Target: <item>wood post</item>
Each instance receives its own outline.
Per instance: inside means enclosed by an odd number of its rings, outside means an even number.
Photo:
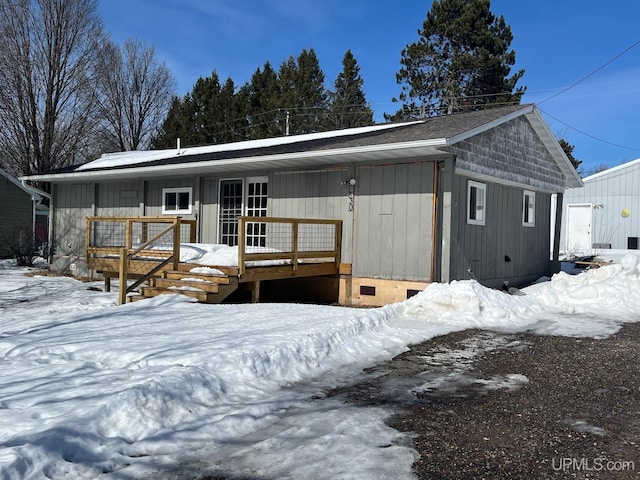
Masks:
[[[133,223],[133,219],[127,219],[126,222],[125,244],[126,249],[132,249],[132,237]]]
[[[180,232],[181,218],[177,217],[174,224],[173,233],[173,270],[178,270],[178,266],[180,262]]]
[[[238,221],[238,262],[239,274],[242,275],[245,273],[245,262],[246,252],[245,245],[246,247],[245,228],[245,219],[239,216]]]
[[[86,217],[85,220],[85,258],[88,264],[89,260],[89,256],[88,249],[91,245],[91,239],[92,221],[90,217]]]
[[[126,303],[127,291],[128,261],[127,248],[121,248],[120,252],[119,285],[119,304],[121,305]]]
[[[340,268],[341,260],[342,233],[342,221],[338,221],[335,226],[335,262],[337,267]]]
[[[299,223],[296,219],[291,222],[292,226],[292,267],[295,272],[298,266],[298,249],[299,227]]]
[[[251,282],[252,302],[253,303],[259,303],[260,291],[260,282],[259,280],[257,281]]]

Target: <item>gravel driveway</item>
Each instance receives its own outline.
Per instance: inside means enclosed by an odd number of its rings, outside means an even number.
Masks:
[[[454,333],[417,345],[388,363],[369,370],[370,377],[359,384],[335,390],[330,394],[358,404],[389,406],[396,412],[387,423],[398,430],[412,433],[411,445],[421,456],[414,466],[415,475],[421,479],[457,479],[640,478],[640,323],[626,325],[615,335],[605,339],[576,338],[517,334],[507,335],[475,330]]]

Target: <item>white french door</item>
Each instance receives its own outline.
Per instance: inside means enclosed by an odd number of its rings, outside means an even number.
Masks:
[[[219,242],[231,246],[238,246],[238,217],[242,216],[267,217],[268,191],[268,177],[251,177],[244,179],[220,180],[219,199]],[[251,222],[246,225],[247,246],[266,246],[266,223]]]

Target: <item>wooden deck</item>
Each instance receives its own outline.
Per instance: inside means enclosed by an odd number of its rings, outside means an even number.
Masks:
[[[86,257],[89,268],[104,274],[105,290],[110,291],[112,278],[119,278],[119,301],[123,303],[169,293],[186,295],[204,303],[221,303],[242,284],[249,284],[253,301],[259,301],[260,282],[290,278],[333,275],[339,274],[341,243],[341,222],[337,220],[318,220],[263,217],[239,217],[238,266],[205,265],[180,261],[181,242],[195,243],[196,228],[195,221],[185,221],[178,217],[86,217]],[[250,238],[246,232],[257,225],[261,226],[260,232],[267,232],[260,238]],[[221,273],[194,273],[193,269],[204,267],[215,269]]]

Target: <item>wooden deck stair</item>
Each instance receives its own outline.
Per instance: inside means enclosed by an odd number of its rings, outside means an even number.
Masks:
[[[238,278],[231,276],[233,268],[228,274],[198,273],[189,272],[195,265],[179,264],[179,270],[162,271],[161,277],[153,277],[149,279],[149,285],[140,287],[139,294],[127,297],[129,302],[153,297],[164,294],[181,294],[193,298],[202,303],[220,303],[238,288]]]

